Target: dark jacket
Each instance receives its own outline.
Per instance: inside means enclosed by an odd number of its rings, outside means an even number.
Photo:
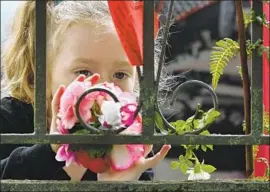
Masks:
[[[59,162],[55,160],[55,154],[52,150],[49,144],[22,145],[6,144],[1,144],[0,147],[1,169],[1,179],[23,179],[44,180],[69,180],[70,178],[62,168],[65,163],[63,162]],[[24,103],[14,98],[10,97],[6,97],[1,100],[0,129],[0,133],[31,133],[34,131],[33,118],[33,107],[29,104]],[[82,179],[83,180],[97,180],[97,175],[89,170],[88,169]],[[140,178],[140,180],[153,180],[153,170],[148,171],[144,172]]]

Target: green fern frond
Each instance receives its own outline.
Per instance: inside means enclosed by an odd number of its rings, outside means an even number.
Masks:
[[[217,46],[214,46],[210,56],[210,72],[212,75],[212,86],[214,90],[216,88],[221,75],[223,74],[223,70],[232,59],[234,57],[239,53],[240,49],[238,42],[228,38],[224,38],[224,39],[217,42],[216,45]]]
[[[252,10],[249,12],[247,12],[243,10],[244,25],[246,29],[249,25],[249,24],[253,22],[254,20],[255,22],[255,14],[254,10]]]

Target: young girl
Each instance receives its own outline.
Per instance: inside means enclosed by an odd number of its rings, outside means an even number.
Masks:
[[[47,92],[46,96],[48,105],[47,110],[48,132],[52,133],[56,131],[55,121],[60,97],[66,87],[76,78],[82,81],[91,81],[92,83],[109,82],[113,82],[125,91],[131,92],[135,89],[136,77],[135,68],[128,63],[126,55],[115,31],[106,1],[64,1],[57,5],[49,0],[47,7]],[[31,1],[26,1],[19,9],[15,18],[11,36],[4,48],[2,57],[4,66],[4,79],[9,91],[10,97],[6,97],[1,100],[1,133],[30,133],[34,132],[33,119],[34,90],[35,48],[35,2]],[[150,158],[146,157],[151,150],[151,146],[147,146],[145,157],[141,159],[131,168],[125,171],[119,172],[110,171],[100,174],[96,174],[80,166],[73,164],[69,167],[65,167],[64,163],[55,160],[55,153],[59,146],[55,145],[38,144],[31,146],[5,145],[1,145],[1,179],[32,179],[55,180],[122,180],[148,180],[152,179],[152,175],[151,168],[155,167],[168,153],[170,146],[166,145],[154,156]]]

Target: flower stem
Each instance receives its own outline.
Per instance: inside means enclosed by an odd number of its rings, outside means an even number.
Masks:
[[[238,35],[240,47],[241,66],[243,78],[242,79],[244,95],[244,112],[246,128],[245,131],[245,135],[250,134],[251,130],[250,109],[250,100],[251,96],[250,89],[250,84],[248,68],[247,63],[246,42],[245,29],[244,24],[243,11],[242,0],[236,0],[238,1],[233,1],[235,2],[237,19],[238,31]],[[252,150],[252,146],[246,146],[246,173],[248,177],[252,172],[253,166]]]
[[[200,163],[195,153],[192,151],[193,157],[195,158],[191,158],[195,160],[196,164],[199,164]]]

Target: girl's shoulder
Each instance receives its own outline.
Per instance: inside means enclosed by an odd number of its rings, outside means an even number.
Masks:
[[[34,128],[33,121],[33,114],[34,114],[32,105],[21,101],[15,98],[11,97],[3,97],[5,98],[1,98],[0,109],[1,107],[1,112],[0,116],[1,120],[1,133],[29,133],[33,132]]]

